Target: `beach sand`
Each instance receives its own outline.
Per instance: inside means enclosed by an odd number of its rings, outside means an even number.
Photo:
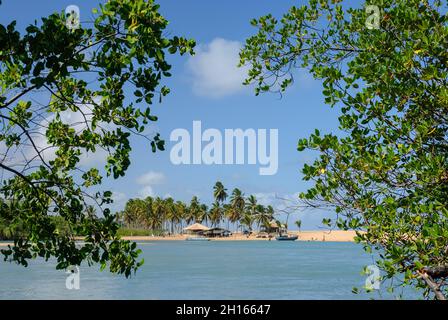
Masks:
[[[319,230],[315,231],[289,231],[288,234],[293,235],[298,235],[298,241],[318,241],[341,242],[353,242],[356,235],[355,231],[328,230]],[[136,236],[122,237],[126,240],[141,241],[161,241],[159,240],[168,241],[177,241],[184,240],[190,235],[175,235],[171,236],[160,237],[144,236]],[[264,240],[268,241],[268,238],[257,238],[255,233],[248,237],[240,233],[236,233],[231,236],[223,238],[212,238],[213,241],[243,241]],[[274,238],[271,240],[275,240]]]
[[[298,235],[298,241],[317,241],[340,242],[353,242],[356,234],[355,231],[327,230],[318,230],[316,231],[289,231],[289,235]],[[183,241],[190,235],[174,235],[172,236],[159,237],[145,236],[132,236],[122,237],[123,240],[140,241]],[[263,240],[268,241],[268,238],[257,238],[255,233],[248,237],[240,233],[236,233],[229,237],[221,238],[213,238],[212,241],[246,241]],[[0,242],[0,247],[3,247],[14,244],[9,242]]]
[[[298,240],[307,241],[324,241],[347,242],[353,242],[356,235],[355,231],[331,230],[324,230],[320,231],[312,231],[290,232],[299,236]]]

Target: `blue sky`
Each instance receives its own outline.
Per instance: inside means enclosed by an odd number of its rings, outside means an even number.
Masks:
[[[172,77],[167,81],[172,93],[160,104],[155,104],[151,109],[160,118],[155,127],[166,141],[166,151],[153,154],[147,142],[141,139],[133,139],[132,164],[126,176],[117,180],[106,180],[104,186],[116,192],[116,208],[121,208],[127,199],[146,194],[165,196],[169,195],[176,199],[189,201],[193,195],[198,195],[201,200],[208,203],[212,201],[212,187],[218,179],[230,190],[238,186],[246,195],[255,194],[264,204],[277,203],[276,197],[291,197],[298,192],[306,190],[309,184],[301,180],[301,167],[312,160],[312,155],[295,151],[298,139],[306,137],[317,127],[322,133],[338,131],[337,112],[324,104],[320,83],[314,80],[304,71],[298,71],[295,84],[280,100],[277,94],[266,94],[256,97],[251,89],[240,86],[242,71],[234,67],[237,62],[237,53],[244,40],[256,32],[249,22],[253,18],[269,13],[278,17],[292,5],[302,5],[304,1],[232,0],[221,1],[199,0],[161,0],[161,13],[170,21],[167,31],[168,34],[194,38],[198,45],[197,54],[194,58],[173,56],[168,59],[173,64]],[[270,176],[260,176],[258,171],[259,165],[172,165],[169,156],[170,150],[174,143],[169,141],[170,131],[183,127],[191,132],[193,120],[201,120],[203,129],[214,128],[221,130],[238,128],[279,129],[279,165],[277,174]],[[89,18],[96,1],[4,0],[0,10],[0,21],[4,24],[14,19],[21,28],[53,12],[64,10],[67,5],[74,4],[80,7],[82,21]],[[299,214],[290,220],[302,219],[305,230],[320,227],[322,212],[310,211]]]

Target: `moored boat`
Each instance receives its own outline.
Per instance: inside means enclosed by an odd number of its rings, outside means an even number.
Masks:
[[[210,241],[210,239],[205,237],[187,237],[186,240],[189,241]]]
[[[294,241],[298,239],[298,236],[294,235],[295,236],[291,235],[292,236],[286,235],[281,235],[276,237],[276,240],[283,241]]]

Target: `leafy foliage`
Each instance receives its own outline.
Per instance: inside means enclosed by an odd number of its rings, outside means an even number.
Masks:
[[[448,151],[447,134],[448,88],[447,84],[448,60],[448,31],[446,10],[442,11],[442,1],[414,0],[369,0],[364,5],[377,5],[381,12],[379,29],[370,29],[365,26],[369,15],[363,6],[349,8],[340,0],[310,0],[307,6],[293,7],[279,20],[269,15],[251,21],[259,32],[248,39],[241,53],[241,64],[251,65],[246,83],[256,83],[256,93],[274,90],[284,91],[294,81],[294,68],[307,68],[315,78],[322,80],[325,103],[342,111],[339,119],[341,134],[321,134],[318,129],[307,139],[300,139],[297,150],[313,149],[321,153],[313,164],[306,164],[303,168],[304,179],[314,181],[314,186],[300,197],[309,206],[334,208],[338,218],[326,222],[344,229],[365,230],[357,236],[367,250],[379,249],[380,258],[377,263],[385,273],[385,278],[392,278],[400,273],[404,275],[403,285],[414,285],[425,289],[424,294],[432,293],[440,300],[447,294],[446,281],[448,277]]]
[[[85,261],[99,263],[105,268],[109,263],[111,271],[129,275],[142,263],[137,261],[138,251],[133,243],[120,240],[117,234],[118,225],[107,207],[112,201],[110,191],[96,192],[102,181],[102,174],[98,168],[84,168],[81,159],[100,151],[105,153],[107,158],[105,166],[106,175],[116,179],[124,175],[130,164],[130,136],[137,135],[147,138],[153,151],[163,150],[164,144],[159,134],[149,136],[144,132],[147,124],[157,120],[148,105],[168,94],[169,90],[161,81],[170,75],[170,66],[166,60],[166,54],[191,53],[195,41],[177,37],[168,38],[163,35],[168,22],[158,11],[159,6],[152,1],[134,0],[109,0],[94,10],[95,21],[83,23],[79,29],[67,29],[64,14],[54,14],[42,19],[42,23],[29,25],[23,33],[17,31],[15,20],[6,26],[0,25],[0,153],[3,176],[0,191],[8,208],[0,212],[1,219],[11,211],[21,221],[28,236],[15,241],[14,247],[1,251],[5,256],[26,266],[28,259],[39,256],[48,259],[52,256],[57,258],[59,269]],[[77,246],[72,236],[58,233],[52,215],[63,217],[74,234],[86,234],[84,246]],[[85,212],[89,205],[94,205],[102,211],[103,219]],[[79,119],[73,123],[69,119]]]

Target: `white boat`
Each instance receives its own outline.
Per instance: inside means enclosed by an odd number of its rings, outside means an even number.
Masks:
[[[281,241],[294,241],[298,239],[298,236],[292,235],[280,235],[276,237],[276,240]]]
[[[210,241],[210,239],[205,237],[194,236],[192,237],[187,237],[186,240],[189,241]]]

